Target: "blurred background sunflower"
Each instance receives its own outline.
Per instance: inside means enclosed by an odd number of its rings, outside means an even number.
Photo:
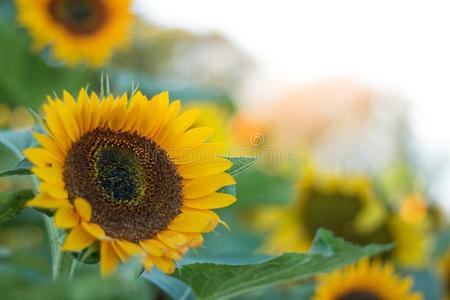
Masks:
[[[268,252],[306,251],[311,245],[314,234],[318,228],[326,228],[347,239],[357,243],[387,243],[393,240],[385,227],[387,212],[383,205],[376,197],[368,179],[360,176],[331,175],[317,174],[317,170],[311,167],[304,170],[303,175],[300,177],[296,199],[290,206],[279,208],[284,211],[279,219],[274,220],[275,226],[279,226],[268,239],[266,247]],[[261,215],[257,215],[256,226],[261,228],[261,224],[268,224],[265,214],[271,214],[275,208],[268,208],[263,211]]]
[[[127,0],[119,1],[89,0],[43,0],[35,1],[17,0],[18,21],[29,30],[33,40],[33,47],[37,50],[41,50],[45,47],[51,45],[54,58],[74,66],[78,63],[86,63],[94,67],[99,67],[112,56],[112,51],[125,46],[129,40],[131,25],[133,17],[130,9],[131,1]]]
[[[361,299],[392,300],[420,300],[424,298],[418,293],[411,292],[412,282],[411,278],[402,278],[395,273],[392,265],[383,265],[378,262],[370,263],[367,261],[363,261],[356,264],[320,277],[318,281],[318,286],[313,300],[357,300]]]
[[[372,179],[366,176],[343,174],[324,174],[311,166],[304,169],[300,177],[295,199],[289,206],[270,206],[255,212],[252,223],[255,229],[267,230],[268,236],[261,249],[262,252],[275,254],[290,251],[299,251],[303,252],[309,249],[312,243],[315,232],[320,228],[325,228],[354,243],[365,245],[373,243],[383,244],[396,242],[397,246],[391,255],[396,262],[405,267],[417,267],[424,266],[429,256],[430,238],[430,227],[425,203],[421,203],[421,211],[411,207],[416,199],[406,199],[399,213],[387,204],[377,192]],[[419,214],[421,214],[420,220],[417,220]]]

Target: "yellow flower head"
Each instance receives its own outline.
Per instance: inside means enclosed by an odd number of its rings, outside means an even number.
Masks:
[[[130,10],[131,0],[16,0],[18,13],[18,19],[21,24],[29,29],[36,49],[40,50],[50,44],[53,48],[53,54],[55,58],[73,65],[81,62],[86,63],[94,67],[99,67],[111,57],[113,50],[126,45],[128,41],[130,28],[133,18]]]
[[[34,133],[41,147],[24,150],[26,157],[35,165],[33,172],[41,181],[39,195],[27,204],[31,206],[56,210],[55,223],[57,227],[67,229],[68,234],[62,249],[68,251],[80,251],[97,242],[100,247],[100,266],[102,274],[114,272],[119,260],[123,262],[136,255],[141,258],[145,268],[149,270],[155,265],[164,272],[171,273],[175,268],[174,260],[178,260],[192,247],[200,246],[203,241],[202,233],[212,231],[221,220],[211,209],[228,206],[237,200],[233,196],[218,192],[222,187],[235,184],[235,180],[226,171],[233,163],[218,155],[219,144],[206,142],[215,133],[211,127],[193,127],[198,115],[198,110],[189,110],[180,114],[180,100],[170,103],[167,91],[157,95],[150,100],[139,91],[129,99],[126,94],[116,98],[112,96],[101,99],[94,93],[89,94],[82,88],[76,100],[68,93],[64,91],[63,100],[49,98],[44,107],[45,126],[49,135]]]
[[[396,275],[392,266],[388,264],[384,265],[378,262],[370,264],[366,259],[358,263],[319,277],[318,284],[313,300],[418,300],[423,299],[421,294],[411,292],[412,280],[409,278],[403,279]]]

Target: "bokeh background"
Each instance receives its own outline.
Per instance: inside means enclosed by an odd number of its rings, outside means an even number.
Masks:
[[[219,32],[250,56],[259,68],[252,77],[246,77],[246,86],[240,90],[239,102],[248,105],[259,105],[263,102],[276,102],[288,91],[315,84],[324,80],[348,79],[383,95],[382,97],[407,117],[418,149],[429,155],[426,159],[431,166],[442,166],[448,159],[450,139],[445,129],[449,126],[447,115],[450,95],[448,88],[448,71],[450,67],[450,43],[444,37],[450,24],[447,13],[450,8],[446,1],[379,1],[373,2],[348,0],[336,2],[323,0],[317,1],[266,1],[259,3],[252,1],[230,1],[215,3],[206,0],[185,1],[137,1],[136,6],[144,17],[163,25],[189,29],[200,34]],[[442,171],[446,173],[436,185],[436,192],[443,196],[449,196],[448,171]],[[385,114],[396,113],[386,106]],[[448,201],[443,201],[446,207],[450,208]]]
[[[397,242],[397,248],[385,257],[396,265],[400,272],[414,276],[416,289],[424,294],[426,299],[444,299],[450,292],[450,263],[448,217],[450,213],[450,170],[448,165],[450,149],[449,89],[450,47],[448,36],[450,3],[443,1],[276,1],[136,0],[132,6],[137,19],[132,30],[130,47],[116,53],[107,65],[95,70],[85,66],[70,67],[53,59],[48,48],[41,52],[32,52],[28,32],[17,24],[13,1],[0,0],[0,129],[15,129],[18,135],[35,124],[28,107],[38,113],[46,96],[66,89],[74,93],[82,87],[99,90],[101,76],[107,74],[114,93],[130,92],[131,82],[148,95],[169,89],[172,99],[181,99],[184,106],[201,108],[204,112],[198,123],[217,127],[216,140],[223,142],[226,156],[256,156],[257,164],[238,176],[238,203],[221,211],[221,216],[232,228],[231,232],[221,229],[206,238],[205,248],[191,254],[191,260],[247,262],[258,256],[308,250],[315,229],[324,227],[349,240],[360,244]],[[157,286],[143,280],[136,286],[125,272],[106,281],[98,280],[95,267],[83,266],[73,284],[55,287],[46,277],[51,272],[45,234],[41,219],[35,211],[27,209],[16,219],[0,225],[0,286],[9,292],[8,297],[26,297],[30,299],[58,299],[70,289],[73,299],[124,299],[132,293],[137,299],[168,298]],[[248,295],[248,299],[306,298],[314,291],[292,285]],[[0,191],[9,191],[31,184],[27,178],[0,178]],[[6,170],[19,159],[0,155],[0,171]]]

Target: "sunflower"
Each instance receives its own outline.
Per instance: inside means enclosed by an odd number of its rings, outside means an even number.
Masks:
[[[130,10],[131,0],[125,0],[32,0],[16,0],[18,13],[18,21],[24,26],[28,28],[33,39],[35,49],[40,50],[49,45],[53,46],[53,55],[57,60],[64,61],[71,65],[83,62],[95,67],[100,66],[112,56],[112,50],[125,46],[128,41],[130,28],[133,18]]]
[[[403,279],[396,275],[392,266],[388,264],[383,265],[378,262],[369,263],[366,259],[358,263],[319,277],[318,284],[313,300],[418,300],[423,299],[422,294],[411,292],[412,280],[409,278]]]
[[[203,241],[202,233],[211,232],[222,220],[210,209],[228,206],[236,201],[235,197],[219,192],[222,187],[235,184],[235,180],[225,171],[231,167],[232,163],[218,155],[219,144],[207,142],[215,131],[208,127],[192,127],[198,116],[198,110],[189,110],[180,114],[180,100],[169,103],[168,92],[163,92],[149,100],[139,91],[129,99],[126,94],[115,98],[111,96],[101,99],[94,93],[89,94],[82,88],[76,100],[65,91],[62,100],[49,98],[43,109],[48,135],[37,133],[33,134],[41,146],[24,150],[25,156],[35,165],[32,171],[41,180],[39,195],[28,203],[29,206],[56,210],[54,217],[56,227],[66,229],[68,233],[62,249],[66,251],[79,252],[97,242],[100,248],[100,267],[102,275],[115,271],[119,261],[125,262],[132,256],[139,256],[148,271],[154,265],[166,273],[172,273],[175,268],[174,260],[179,260],[190,247],[200,246]]]
[[[363,244],[375,242],[382,243],[392,242],[392,238],[385,224],[386,212],[380,201],[376,197],[368,179],[360,176],[340,176],[328,174],[319,174],[312,168],[307,168],[301,179],[296,200],[290,207],[270,207],[257,213],[255,225],[259,227],[263,226],[271,231],[263,247],[263,252],[276,253],[287,251],[306,251],[311,245],[315,232],[320,228],[325,228],[346,239],[353,242]]]

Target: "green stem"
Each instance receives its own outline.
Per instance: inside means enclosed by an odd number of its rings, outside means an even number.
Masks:
[[[61,251],[61,246],[62,242],[60,233],[54,225],[54,222],[52,218],[44,214],[44,219],[48,234],[51,249],[52,261],[52,271],[54,280],[69,280],[72,278],[75,268],[76,264],[76,260],[72,256],[70,252],[65,252]]]

